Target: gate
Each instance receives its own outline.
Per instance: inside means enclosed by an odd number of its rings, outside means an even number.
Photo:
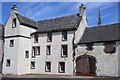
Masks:
[[[92,56],[88,55],[84,54],[86,55],[78,56],[76,59],[76,75],[79,76],[96,76],[96,72],[95,74],[96,70],[96,58]]]

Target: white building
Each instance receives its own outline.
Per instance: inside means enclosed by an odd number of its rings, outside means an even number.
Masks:
[[[118,23],[109,25],[103,25],[107,27],[103,27],[101,24],[97,27],[95,27],[89,28],[86,21],[86,7],[82,4],[81,3],[80,9],[80,13],[73,15],[66,16],[52,19],[37,21],[32,20],[18,13],[18,9],[16,5],[12,6],[11,13],[5,25],[4,38],[5,41],[4,46],[4,54],[3,67],[3,71],[2,69],[3,74],[12,74],[16,75],[29,74],[46,74],[65,75],[75,75],[102,76],[120,76],[120,71],[118,63],[119,61],[119,57],[118,53],[120,49],[119,48],[119,39],[116,31],[118,31]],[[115,50],[110,51],[106,52],[106,48],[104,53],[103,49],[104,51],[104,46],[113,50],[113,46],[111,48],[110,45],[114,43],[107,44],[107,42],[112,42],[110,41],[115,42],[114,48]],[[105,54],[107,53],[115,53],[113,54]],[[86,43],[88,47],[86,50]],[[105,45],[102,44],[106,41]],[[111,34],[115,34],[112,37]],[[109,30],[113,30],[112,32]],[[92,48],[90,47],[94,47],[94,49]]]
[[[0,22],[0,73],[2,73],[2,63],[3,51],[3,26]]]

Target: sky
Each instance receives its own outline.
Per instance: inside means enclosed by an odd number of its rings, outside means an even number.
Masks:
[[[5,24],[10,14],[11,8],[15,3],[18,7],[20,15],[21,14],[30,18],[34,20],[42,20],[54,18],[64,16],[75,14],[79,13],[79,7],[81,4],[82,3],[86,6],[88,26],[96,26],[98,22],[98,12],[100,8],[100,10],[102,23],[103,25],[108,24],[110,24],[118,22],[118,2],[2,2],[2,9],[1,14],[2,12],[2,18],[0,15],[0,22],[3,24]]]

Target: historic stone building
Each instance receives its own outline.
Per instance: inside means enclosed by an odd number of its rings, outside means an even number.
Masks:
[[[0,73],[2,73],[2,64],[3,52],[3,29],[4,31],[3,26],[0,22]]]
[[[86,19],[86,8],[82,3],[79,9],[80,12],[77,14],[51,19],[37,21],[33,20],[21,15],[18,11],[18,9],[16,5],[12,6],[11,13],[5,25],[4,36],[4,51],[3,64],[3,68],[2,73],[5,74],[12,74],[16,75],[29,74],[45,74],[66,75],[71,75],[90,76],[120,76],[120,72],[119,63],[120,61],[119,56],[120,58],[119,49],[120,51],[119,44],[120,46],[119,37],[119,23],[116,23],[107,25],[103,25],[101,24],[100,13],[99,15],[99,19],[98,26],[94,27],[88,27]]]

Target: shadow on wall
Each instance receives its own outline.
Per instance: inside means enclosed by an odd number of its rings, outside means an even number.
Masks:
[[[0,60],[0,73],[2,73],[2,62]]]

